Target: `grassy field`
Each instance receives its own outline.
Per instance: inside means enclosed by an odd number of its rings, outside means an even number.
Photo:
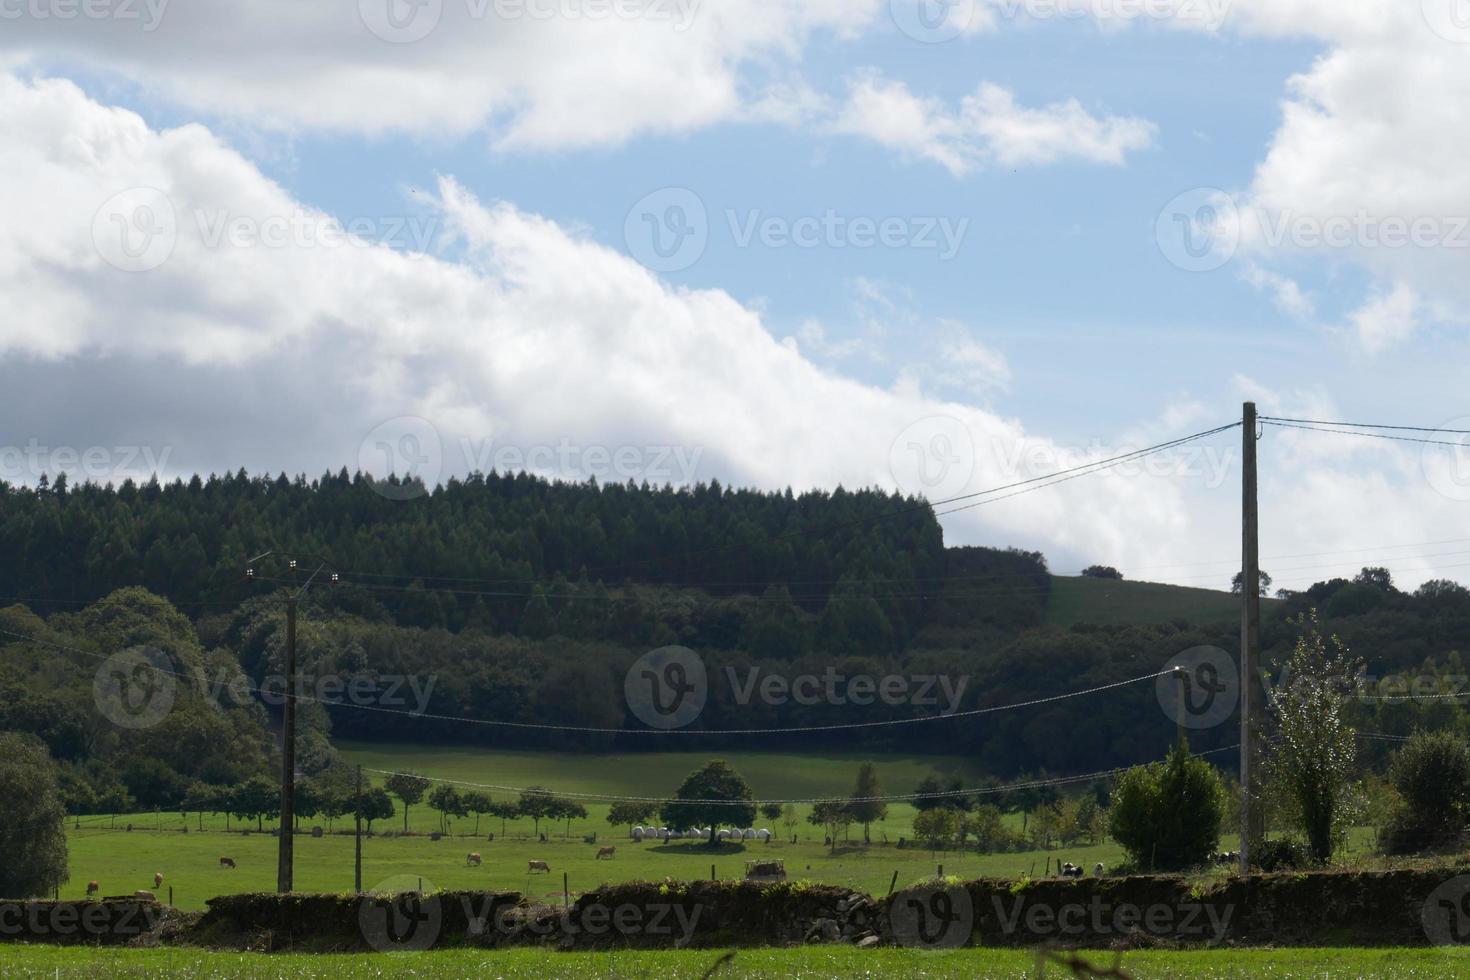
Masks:
[[[1051,625],[1070,626],[1079,623],[1114,625],[1161,622],[1180,618],[1199,623],[1230,622],[1240,616],[1240,598],[1226,591],[1144,582],[1078,577],[1053,576],[1053,589],[1049,597],[1046,612],[1046,622]],[[1267,599],[1261,603],[1264,616],[1277,601]]]
[[[467,950],[383,955],[313,955],[216,953],[179,949],[126,950],[44,947],[2,947],[6,977],[149,977],[164,974],[218,978],[253,977],[353,978],[490,976],[515,980],[555,976],[562,980],[657,977],[661,980],[692,980],[703,976],[722,955],[717,951],[590,953],[549,953],[538,950],[484,952]],[[1450,978],[1470,973],[1470,952],[1465,949],[1331,949],[1148,951],[1125,953],[1120,964],[1129,976],[1144,980],[1155,978],[1310,978],[1367,977]],[[714,976],[759,978],[884,976],[935,978],[1026,978],[1071,976],[1071,972],[1055,962],[1040,968],[1035,954],[1022,951],[971,950],[926,952],[892,949],[860,950],[849,947],[811,947],[794,949],[738,951]],[[1112,966],[1112,953],[1081,953],[1093,965]]]
[[[513,889],[539,897],[561,894],[563,871],[574,894],[606,882],[636,879],[703,879],[713,871],[722,879],[742,877],[746,858],[771,856],[785,860],[789,875],[884,894],[897,871],[899,885],[929,877],[941,863],[946,874],[1014,876],[1040,873],[1058,857],[1085,865],[1115,865],[1123,856],[1115,844],[996,855],[941,853],[895,846],[899,837],[912,838],[913,809],[906,804],[891,805],[887,819],[872,827],[872,846],[861,845],[861,827],[852,828],[853,842],[825,848],[821,829],[804,822],[808,807],[799,807],[798,844],[780,824],[769,828],[786,839],[768,844],[727,844],[714,851],[697,841],[631,843],[625,827],[606,823],[607,805],[588,803],[588,818],[541,828],[548,842],[535,840],[531,820],[510,821],[502,833],[501,820],[483,817],[475,838],[473,817],[454,820],[449,838],[436,842],[425,836],[383,836],[382,831],[402,828],[401,816],[374,826],[378,834],[364,842],[364,885],[404,876],[445,888]],[[194,910],[215,894],[274,889],[276,839],[269,833],[225,833],[225,818],[215,815],[189,816],[187,822],[178,814],[146,814],[110,818],[86,817],[69,835],[72,880],[62,890],[63,897],[82,897],[88,880],[98,880],[105,895],[152,887],[153,872],[163,872],[177,907]],[[553,790],[648,795],[670,793],[688,772],[708,760],[707,753],[686,752],[628,756],[584,756],[430,747],[346,743],[339,746],[351,761],[386,770],[411,768],[428,775],[510,786],[541,784]],[[795,798],[847,794],[862,756],[717,753],[746,775],[758,796]],[[319,838],[297,835],[295,883],[303,891],[339,891],[353,887],[353,841],[350,835],[332,834]],[[960,759],[875,758],[886,793],[907,793],[929,771],[976,778]],[[409,828],[424,833],[438,828],[438,814],[422,803],[410,810]],[[618,846],[616,859],[598,861],[584,834]],[[554,874],[526,875],[528,860],[548,860]],[[483,854],[483,866],[467,868],[464,857],[470,849]],[[235,859],[237,870],[220,870],[217,859],[224,853]],[[350,822],[339,820],[336,830],[350,830]]]

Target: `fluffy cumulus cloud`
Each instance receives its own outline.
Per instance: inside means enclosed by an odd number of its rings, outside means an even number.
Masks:
[[[835,131],[863,136],[911,156],[935,161],[957,176],[988,165],[1013,166],[1049,164],[1065,158],[1112,165],[1124,164],[1128,153],[1149,147],[1155,138],[1156,126],[1136,117],[1091,115],[1076,99],[1035,108],[1020,106],[1012,92],[992,83],[982,83],[953,109],[937,99],[918,97],[904,84],[870,72],[853,81],[844,106],[830,125]]]
[[[0,60],[113,72],[176,104],[270,128],[460,135],[488,128],[499,146],[533,148],[609,144],[643,132],[681,131],[739,116],[747,102],[757,101],[815,33],[840,36],[862,30],[884,11],[882,0],[329,0],[317,4],[288,0],[143,0],[94,4],[105,16],[58,16],[59,4],[30,0],[6,6],[0,25]]]
[[[172,470],[373,468],[410,462],[443,477],[503,462],[500,450],[540,455],[524,465],[577,478],[597,472],[585,451],[597,446],[603,477],[710,478],[774,487],[885,486],[940,499],[1023,480],[1116,448],[1106,433],[1068,449],[992,412],[930,394],[913,379],[887,389],[840,377],[773,337],[758,314],[720,290],[673,288],[627,257],[507,203],[481,202],[448,177],[426,194],[442,247],[426,254],[345,236],[331,219],[300,203],[202,126],[153,131],[136,115],[100,104],[67,81],[0,78],[0,209],[13,218],[0,227],[0,292],[19,304],[0,324],[0,378],[12,430],[41,445],[148,445]],[[1171,556],[1197,552],[1213,532],[1191,519],[1190,488],[1209,496],[1203,482],[1139,471],[983,506],[945,519],[952,540],[1036,540],[1064,555]],[[958,372],[1005,376],[1003,359],[956,331],[950,355]],[[607,472],[619,448],[643,472]]]

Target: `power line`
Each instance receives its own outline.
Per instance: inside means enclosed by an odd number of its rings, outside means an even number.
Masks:
[[[1470,434],[1470,430],[1415,426],[1314,420],[1309,420],[1279,417],[1261,416],[1261,421],[1266,421],[1304,425],[1331,426],[1338,426],[1348,428],[1371,428],[1402,431],[1427,432],[1461,434]]]
[[[1306,431],[1321,432],[1429,445],[1438,445],[1461,449],[1468,448],[1464,443],[1392,435],[1383,433],[1327,428],[1283,422],[1263,420],[1263,424]]]

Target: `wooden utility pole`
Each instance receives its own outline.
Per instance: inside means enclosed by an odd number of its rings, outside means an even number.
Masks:
[[[1185,721],[1188,702],[1187,697],[1188,688],[1187,673],[1183,667],[1176,667],[1174,673],[1177,685],[1178,702],[1176,712],[1177,745],[1182,749],[1187,742],[1187,728]]]
[[[362,891],[362,768],[360,764],[356,766],[355,845],[355,892],[360,895]]]
[[[282,759],[280,833],[278,853],[278,892],[287,893],[293,890],[295,737],[295,699],[294,695],[296,646],[297,596],[293,594],[287,598],[287,640],[284,669],[285,681],[282,721]]]
[[[1241,729],[1240,788],[1241,793],[1240,866],[1242,874],[1250,870],[1252,845],[1264,839],[1264,816],[1261,798],[1259,736],[1264,717],[1264,696],[1260,660],[1260,593],[1257,480],[1257,417],[1255,403],[1246,401],[1243,406],[1242,433],[1242,528],[1243,532],[1240,713]]]

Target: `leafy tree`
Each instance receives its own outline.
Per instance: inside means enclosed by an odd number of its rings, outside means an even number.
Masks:
[[[1277,686],[1270,706],[1275,735],[1263,760],[1265,773],[1274,795],[1304,834],[1313,858],[1323,863],[1330,859],[1335,845],[1347,830],[1353,776],[1356,762],[1356,732],[1348,725],[1346,691],[1362,670],[1362,663],[1350,657],[1344,644],[1335,635],[1330,642],[1322,636],[1315,613],[1292,621],[1301,633],[1285,666],[1284,683]]]
[[[1356,584],[1372,587],[1386,593],[1396,592],[1390,570],[1384,567],[1364,567],[1354,579]]]
[[[494,804],[490,795],[481,791],[472,790],[461,794],[461,800],[464,810],[475,815],[475,822],[473,835],[479,837],[479,823],[481,815],[489,814]]]
[[[1176,870],[1202,864],[1218,845],[1225,804],[1223,784],[1217,771],[1202,759],[1191,755],[1186,744],[1174,746],[1165,762],[1135,767],[1120,774],[1114,787],[1109,820],[1111,836],[1121,845],[1138,868],[1152,870]]]
[[[788,834],[793,834],[795,829],[799,824],[799,819],[797,810],[794,804],[786,803],[781,808],[781,823]]]
[[[765,820],[773,822],[779,821],[783,813],[783,805],[775,802],[768,802],[760,805],[759,810],[760,814]]]
[[[557,801],[556,817],[566,820],[565,837],[570,837],[570,826],[573,819],[586,819],[588,815],[585,805],[573,800],[561,799]]]
[[[1457,843],[1470,820],[1470,747],[1463,737],[1449,732],[1417,732],[1394,756],[1389,775],[1400,799],[1382,834],[1383,847],[1391,854],[1415,853]]]
[[[507,821],[522,815],[518,803],[507,801],[493,803],[486,813],[502,820],[502,836],[505,836]]]
[[[932,850],[937,850],[956,835],[958,826],[958,816],[955,810],[945,807],[937,807],[917,812],[913,821],[913,830],[916,837],[927,842]]]
[[[887,814],[887,803],[873,798],[883,794],[875,766],[870,762],[863,762],[859,768],[854,789],[847,807],[853,819],[863,825],[864,841],[870,841],[870,823],[883,820]]]
[[[257,776],[233,788],[230,799],[230,809],[232,814],[242,820],[255,819],[257,823],[257,830],[263,830],[264,819],[276,819],[280,817],[281,792],[279,787],[264,777]]]
[[[428,806],[440,814],[440,832],[448,834],[451,818],[467,816],[468,810],[462,797],[452,784],[442,783],[433,788],[428,797]]]
[[[1124,576],[1114,566],[1092,565],[1082,571],[1083,576],[1103,579],[1122,580]]]
[[[391,819],[394,815],[395,810],[393,802],[386,789],[382,787],[373,787],[363,791],[360,815],[357,811],[355,801],[353,805],[354,817],[359,815],[366,824],[366,828],[371,834],[373,821]]]
[[[835,850],[838,834],[841,828],[852,821],[851,814],[844,801],[823,801],[814,804],[807,818],[808,822],[823,829],[831,847]]]
[[[0,853],[5,857],[0,863],[0,896],[15,898],[46,897],[69,879],[67,843],[63,824],[66,815],[60,785],[58,766],[43,744],[33,736],[11,732],[0,732]]]
[[[1259,595],[1264,596],[1269,595],[1271,585],[1273,580],[1269,573],[1263,570],[1258,570]],[[1231,588],[1232,594],[1241,594],[1244,576],[1244,571],[1236,573],[1232,580]]]
[[[403,803],[403,832],[407,834],[410,807],[422,801],[431,784],[429,780],[410,771],[396,772],[388,776],[385,782],[385,788]]]
[[[715,760],[690,774],[676,791],[674,798],[664,804],[661,810],[662,819],[671,827],[687,828],[728,824],[748,827],[755,822],[756,809],[751,788],[742,776],[722,760]]]
[[[648,822],[654,818],[658,811],[659,804],[651,802],[637,801],[617,801],[610,805],[606,821],[611,825],[626,825],[630,827]]]
[[[540,787],[530,787],[521,792],[517,808],[518,815],[532,817],[534,824],[534,834],[539,837],[539,823],[541,819],[548,818],[556,819],[560,812],[560,801],[550,791]]]

